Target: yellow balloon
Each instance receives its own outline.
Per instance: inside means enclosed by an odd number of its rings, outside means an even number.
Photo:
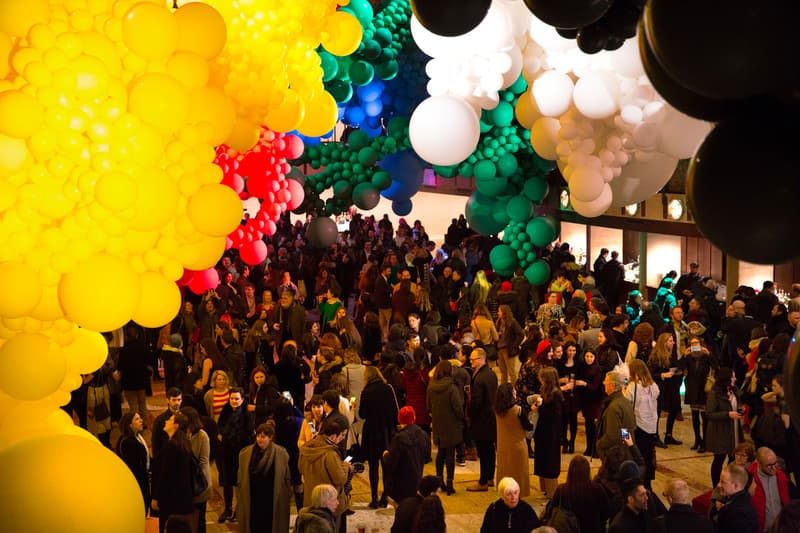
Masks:
[[[0,176],[13,173],[21,169],[28,159],[29,152],[23,140],[13,138],[0,134]]]
[[[37,306],[42,296],[41,284],[37,273],[29,266],[19,261],[0,262],[0,292],[3,296],[0,300],[0,316],[14,318],[26,316]]]
[[[140,285],[138,277],[129,264],[122,259],[105,254],[98,254],[79,264],[74,271],[63,276],[59,284],[59,299],[66,316],[80,326],[97,331],[109,331],[119,328],[130,320],[139,303],[140,297]]]
[[[362,35],[362,28],[359,22],[354,16],[347,12],[343,11],[337,11],[326,18],[326,31],[322,33],[321,43],[327,51],[336,56],[346,56],[356,51],[361,41]]]
[[[287,132],[296,129],[303,120],[305,115],[305,109],[304,104],[297,93],[290,89],[286,89],[283,103],[277,108],[271,111],[267,116],[265,120],[265,125],[275,132]]]
[[[0,3],[0,31],[16,37],[25,37],[32,26],[37,23],[43,22],[47,22],[49,18],[49,6],[47,0],[2,0]]]
[[[125,45],[132,51],[143,58],[150,60],[166,59],[176,50],[178,36],[178,26],[175,18],[165,5],[160,6],[146,1],[132,6],[123,19],[122,28],[122,35]]]
[[[154,231],[149,232],[127,231],[125,236],[128,247],[128,251],[133,254],[141,254],[155,247],[159,236],[158,232]]]
[[[225,250],[226,237],[201,237],[193,243],[183,244],[178,251],[178,258],[186,269],[198,271],[204,270],[213,266],[219,259]]]
[[[177,46],[178,50],[193,52],[206,59],[212,59],[218,56],[225,44],[227,37],[227,31],[224,19],[216,9],[204,3],[194,2],[184,4],[174,14],[178,29]]]
[[[7,409],[2,425],[15,428],[11,432],[0,436],[0,452],[20,442],[28,439],[69,433],[70,429],[76,427],[70,416],[60,409],[54,409],[52,405],[45,405],[46,399],[35,402],[21,402]],[[88,434],[84,429],[83,434]]]
[[[243,209],[241,200],[234,190],[222,184],[213,184],[201,187],[199,191],[189,199],[187,207],[187,214],[193,225],[197,230],[207,235],[218,237],[226,236],[234,230],[240,224],[243,214]]]
[[[42,399],[58,390],[64,379],[66,371],[66,360],[62,351],[49,337],[40,333],[19,333],[5,342],[0,348],[0,389],[12,397],[28,401],[34,401]]]
[[[4,527],[11,531],[80,531],[84,533],[140,533],[145,530],[144,506],[140,489],[129,468],[110,450],[101,445],[96,439],[52,433],[40,438],[29,438],[0,452],[0,496],[4,503]],[[90,498],[85,491],[75,488],[105,487],[105,490],[92,490]],[[47,502],[47,512],[41,509],[43,502]],[[10,431],[14,428],[3,428]]]
[[[32,96],[20,91],[13,90],[0,93],[0,133],[17,138],[27,138],[40,128],[44,120],[44,107]]]
[[[6,58],[10,55],[13,45],[11,38],[7,33],[0,31],[0,58]],[[5,78],[10,70],[9,62],[4,60],[0,62],[0,79]]]
[[[192,90],[200,89],[208,83],[209,75],[209,68],[207,62],[199,55],[188,52],[177,52],[166,62],[166,69],[167,73],[177,80],[184,84],[187,89]]]
[[[310,137],[319,137],[329,132],[335,126],[338,116],[338,110],[335,99],[326,91],[320,91],[305,101],[306,109],[305,118],[300,124],[297,129],[303,134]]]
[[[41,285],[42,295],[39,302],[34,309],[30,312],[30,316],[37,319],[46,321],[55,320],[64,316],[59,300],[57,286],[53,285]]]
[[[113,211],[126,209],[135,203],[138,195],[138,188],[133,177],[123,172],[111,172],[103,174],[99,177],[95,186],[95,199],[104,207]]]
[[[99,333],[82,328],[78,328],[72,333],[73,341],[63,348],[69,372],[76,375],[91,373],[102,367],[108,356],[108,344],[103,336]]]
[[[187,94],[185,89],[178,81],[166,74],[145,74],[136,80],[130,90],[129,101],[129,110],[143,121],[162,132],[169,133],[174,132],[184,125],[188,111]]]
[[[203,142],[213,145],[223,144],[232,134],[236,120],[236,113],[233,103],[220,89],[213,87],[207,87],[192,93],[189,98],[189,121],[193,124],[208,123],[211,127],[207,130],[211,135],[211,139],[202,139]]]
[[[169,280],[159,273],[147,272],[140,276],[142,295],[139,305],[133,316],[133,320],[144,327],[157,328],[169,323],[178,314],[181,303],[181,294],[175,282]]]
[[[527,129],[531,129],[536,121],[541,115],[529,93],[524,93],[518,100],[515,110],[515,115],[520,124]]]
[[[106,96],[109,85],[109,75],[105,66],[101,60],[93,56],[82,54],[71,62],[70,70],[74,73],[74,86],[70,88],[70,92],[79,97],[86,99],[92,99]]]
[[[249,150],[258,142],[260,135],[260,131],[258,126],[239,116],[234,125],[233,130],[225,142],[232,148],[238,151],[244,152]]]
[[[177,185],[164,171],[155,169],[144,169],[137,177],[138,194],[133,205],[134,215],[129,221],[129,228],[140,231],[151,231],[160,229],[173,217],[177,208],[179,195]]]

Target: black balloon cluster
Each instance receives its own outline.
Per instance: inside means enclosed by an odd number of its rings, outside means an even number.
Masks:
[[[690,164],[687,183],[688,203],[698,227],[710,241],[734,257],[755,263],[772,264],[780,263],[800,256],[800,241],[793,218],[800,193],[800,153],[796,148],[800,118],[800,84],[798,80],[798,47],[793,37],[792,21],[797,20],[798,3],[789,1],[751,2],[736,0],[722,4],[714,0],[696,0],[690,3],[667,0],[649,0],[645,9],[639,36],[640,53],[645,70],[657,92],[677,109],[691,116],[718,123],[697,151]]]
[[[556,28],[561,37],[576,39],[579,47],[584,53],[592,54],[605,50],[615,50],[621,47],[626,40],[635,36],[638,23],[646,0],[523,0],[535,17]]]
[[[479,25],[486,15],[491,5],[491,0],[411,0],[411,7],[414,14],[421,24],[429,31],[438,35],[449,37],[459,36],[467,33]]]

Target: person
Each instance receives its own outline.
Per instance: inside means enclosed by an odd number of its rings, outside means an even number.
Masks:
[[[607,374],[603,382],[607,397],[603,402],[603,406],[600,418],[596,448],[600,459],[604,460],[607,451],[613,447],[619,445],[622,438],[622,428],[630,429],[636,427],[636,418],[631,403],[625,397],[622,391],[625,386],[627,378],[624,373],[615,370]]]
[[[318,309],[320,312],[320,318],[321,328],[323,332],[331,331],[338,334],[339,332],[337,325],[337,310],[345,306],[339,298],[340,294],[340,289],[337,284],[328,288],[326,294],[318,297]],[[346,316],[346,308],[345,313]]]
[[[206,410],[209,416],[218,421],[223,408],[228,404],[230,392],[228,374],[223,370],[214,370],[211,376],[211,381],[212,387],[204,394],[204,402]]]
[[[548,506],[545,518],[549,520],[552,516],[553,509],[560,507],[574,513],[578,521],[579,531],[583,533],[605,533],[606,523],[609,517],[610,508],[608,498],[602,486],[596,482],[591,480],[589,462],[583,455],[576,455],[571,460],[567,472],[566,483],[559,485],[555,492],[551,501]]]
[[[623,394],[632,404],[636,420],[635,435],[635,441],[645,461],[645,471],[643,477],[646,487],[650,488],[650,483],[655,477],[655,444],[657,436],[657,428],[659,411],[657,405],[659,393],[658,385],[654,382],[647,366],[642,360],[634,359],[628,363],[630,374],[629,380]]]
[[[732,370],[726,367],[722,367],[716,372],[714,387],[708,395],[706,406],[706,412],[708,419],[708,426],[705,442],[707,450],[713,453],[714,457],[711,467],[712,486],[716,486],[720,480],[720,473],[726,457],[730,458],[738,442],[740,428],[738,422],[742,417],[739,408],[738,390],[735,386],[736,378]]]
[[[386,342],[388,335],[389,325],[391,320],[392,310],[391,299],[392,301],[392,288],[389,282],[389,278],[392,272],[392,267],[390,263],[386,262],[381,265],[379,276],[376,278],[372,293],[372,298],[378,309],[378,314],[379,324],[381,331],[382,341]]]
[[[322,394],[323,404],[323,410],[324,414],[322,422],[322,427],[334,420],[338,421],[344,427],[347,432],[349,438],[350,428],[350,422],[349,411],[343,412],[341,407],[347,407],[349,410],[349,402],[342,402],[342,398],[339,392],[333,389],[329,389]],[[339,442],[339,448],[343,458],[345,456],[347,438],[343,441]]]
[[[533,508],[526,502],[520,498],[520,486],[514,478],[504,477],[498,483],[498,491],[500,498],[489,505],[485,513],[480,530],[481,533],[493,533],[501,531],[513,533],[527,533],[542,524]]]
[[[179,412],[171,414],[164,422],[163,431],[167,438],[154,457],[152,472],[152,509],[158,512],[159,520],[159,531],[163,533],[168,518],[173,515],[181,515],[189,517],[193,517],[194,512],[191,475],[192,469],[192,452],[188,431],[189,421],[187,416]]]
[[[800,500],[795,499],[792,500],[785,506],[783,508],[768,533],[800,533]],[[795,290],[793,285],[793,292]]]
[[[685,355],[686,373],[684,403],[691,406],[692,425],[694,434],[694,443],[691,449],[696,450],[700,453],[705,453],[704,436],[707,430],[707,418],[705,410],[705,405],[707,400],[706,385],[709,374],[718,366],[717,358],[713,357],[700,336],[691,336]]]
[[[473,371],[472,384],[470,390],[469,418],[472,437],[475,441],[478,455],[480,460],[480,478],[476,483],[467,487],[467,491],[473,491],[484,492],[488,490],[488,484],[494,477],[496,454],[495,450],[496,434],[496,421],[493,410],[498,383],[496,375],[487,365],[487,352],[482,348],[474,348],[470,355],[470,360]]]
[[[383,463],[384,473],[383,480],[386,494],[396,502],[401,502],[406,498],[414,495],[421,479],[426,458],[431,455],[431,445],[430,436],[415,423],[416,415],[412,406],[404,406],[398,413],[398,429],[390,442],[388,450],[383,452]]]
[[[289,391],[295,405],[301,408],[306,404],[306,384],[311,382],[311,370],[306,360],[298,355],[298,345],[293,341],[284,343],[280,351],[280,356],[278,361],[273,367],[272,372],[281,391]]]
[[[546,303],[540,305],[536,312],[536,320],[544,332],[549,331],[549,326],[552,321],[560,321],[564,316],[562,307],[558,302],[559,293],[552,292],[548,294]]]
[[[305,309],[296,299],[297,292],[294,288],[290,287],[280,293],[279,300],[279,305],[274,313],[273,329],[277,334],[275,341],[276,346],[283,346],[287,340],[293,340],[298,343],[303,341],[305,331],[306,313]],[[267,354],[268,359],[271,361],[273,356]]]
[[[698,533],[713,533],[713,526],[709,518],[696,512],[692,507],[689,492],[689,487],[686,480],[674,478],[668,482],[663,494],[670,506],[668,512],[653,521],[653,533],[687,532]]]
[[[514,387],[508,383],[504,383],[499,386],[496,397],[495,414],[497,421],[497,456],[496,477],[498,481],[503,478],[508,477],[519,479],[520,491],[520,497],[524,498],[530,496],[530,490],[527,449],[525,440],[526,432],[533,429],[532,425],[527,416],[528,409],[523,409],[518,403]],[[522,404],[528,407],[527,401]],[[534,410],[531,405],[530,410]]]
[[[583,453],[584,457],[595,455],[596,433],[597,428],[596,421],[599,417],[604,395],[603,382],[604,376],[593,352],[587,350],[583,355],[583,365],[579,366],[576,383],[579,404],[585,423],[586,449]]]
[[[730,462],[722,471],[717,486],[720,490],[720,494],[725,498],[721,507],[712,506],[710,516],[716,533],[759,533],[757,514],[750,495],[743,487],[748,479],[746,469]]]
[[[620,298],[624,283],[625,270],[623,265],[619,260],[619,252],[615,250],[611,252],[611,258],[603,268],[600,276],[598,276],[598,287],[603,295],[605,295],[610,306],[617,306],[620,302]]]
[[[447,478],[446,490],[448,495],[454,494],[455,455],[456,449],[463,441],[463,428],[462,423],[464,410],[463,403],[463,396],[453,378],[453,365],[447,360],[442,360],[435,366],[433,379],[428,387],[426,405],[428,410],[431,414],[433,433],[433,441],[436,445],[438,450],[435,464],[437,476],[442,477],[447,466]]]
[[[625,504],[611,522],[608,533],[644,533],[646,529],[645,511],[647,510],[649,498],[647,490],[641,480],[636,478],[627,479],[623,484],[623,495],[625,499]]]
[[[439,496],[444,489],[444,485],[441,477],[430,475],[426,475],[420,481],[416,493],[400,501],[395,513],[395,517],[389,533],[412,533],[415,531],[414,526],[415,519],[419,511],[424,498],[433,495]]]
[[[181,335],[177,333],[173,333],[169,338],[169,343],[162,346],[160,356],[164,364],[164,374],[165,388],[180,387],[183,383],[186,373],[186,364],[184,361],[184,354],[182,349],[183,341]]]
[[[143,428],[143,418],[136,412],[129,412],[122,416],[119,423],[120,437],[117,443],[117,453],[131,471],[139,486],[144,502],[146,516],[149,511],[150,507],[150,480],[149,476],[150,464],[150,456],[147,444],[142,434]]]
[[[324,413],[324,401],[322,395],[313,395],[306,408],[304,421],[301,425],[300,433],[298,439],[298,447],[301,447],[315,437],[322,425]]]
[[[511,384],[515,384],[520,364],[519,359],[519,347],[523,338],[523,333],[521,327],[514,317],[510,306],[504,304],[499,306],[498,311],[498,317],[496,327],[499,337],[497,342],[498,358],[498,364],[500,368],[502,383],[510,382]]]
[[[487,360],[491,362],[497,360],[497,344],[499,336],[491,315],[486,305],[482,304],[475,307],[470,325],[475,340],[480,340],[483,344],[483,348],[487,355]]]
[[[678,445],[683,444],[672,436],[674,424],[680,411],[680,384],[683,378],[683,374],[678,363],[672,356],[675,340],[672,332],[664,332],[659,335],[654,349],[647,362],[652,376],[659,389],[658,406],[660,413],[667,412],[666,432],[663,441],[657,435],[657,446],[664,448],[669,444]]]
[[[315,488],[310,492],[305,490],[303,506],[311,506],[318,507],[319,503],[315,496],[317,486],[325,484],[332,485],[337,496],[338,504],[329,506],[340,531],[346,531],[346,516],[342,516],[348,506],[349,498],[343,487],[354,469],[353,465],[342,460],[339,450],[339,443],[346,439],[348,430],[347,426],[337,419],[332,419],[324,424],[318,435],[300,448],[299,468],[306,486]]]
[[[776,519],[781,510],[790,500],[788,475],[778,466],[778,459],[774,451],[766,447],[760,447],[756,453],[756,460],[747,467],[748,472],[752,475],[755,487],[755,491],[752,498],[758,520],[758,531],[768,531]]]
[[[268,378],[267,371],[265,368],[259,365],[252,370],[249,381],[249,390],[247,406],[247,410],[254,415],[254,425],[258,426],[274,416],[275,412],[275,408],[280,401],[282,397],[276,386],[275,380]]]
[[[205,533],[206,529],[206,512],[207,502],[212,494],[212,483],[210,463],[211,448],[210,439],[204,428],[199,414],[196,409],[189,407],[182,407],[180,412],[188,418],[189,422],[188,430],[193,455],[199,464],[207,483],[207,489],[200,494],[194,496],[193,501],[194,506],[197,513],[197,533]]]
[[[147,362],[149,355],[145,343],[141,340],[139,328],[129,324],[125,329],[125,345],[120,349],[117,366],[121,379],[120,384],[131,413],[138,413],[144,420],[146,426],[148,423],[148,412],[146,402],[146,391],[149,379],[148,375]]]
[[[604,268],[608,261],[608,257],[609,251],[607,248],[601,248],[600,252],[598,256],[595,260],[593,264],[593,272],[596,279],[601,275]]]
[[[540,489],[547,497],[551,497],[557,487],[560,470],[561,444],[561,430],[563,402],[563,396],[558,385],[558,374],[554,367],[543,367],[539,372],[541,400],[531,406],[533,412],[538,412],[539,416],[533,436],[535,442],[534,475],[538,476]]]
[[[415,518],[413,528],[415,532],[422,533],[446,533],[445,513],[440,499],[438,495],[429,495],[422,500],[417,514]]]
[[[230,391],[228,404],[223,408],[219,418],[219,433],[218,438],[222,441],[223,453],[221,460],[217,462],[219,469],[219,483],[223,488],[225,509],[218,519],[219,524],[229,520],[236,523],[238,516],[234,513],[233,500],[234,487],[238,486],[239,456],[241,450],[246,446],[252,443],[254,435],[253,416],[243,405],[244,401],[244,390],[238,387],[232,387]]]
[[[339,502],[337,488],[329,484],[320,484],[315,486],[310,495],[309,506],[302,508],[299,512],[295,524],[294,533],[334,533],[337,531],[336,526],[336,515]]]
[[[622,362],[622,355],[620,346],[616,343],[616,337],[612,329],[602,328],[598,334],[598,343],[596,351],[596,356],[599,364],[604,373],[608,373]]]
[[[167,419],[180,410],[182,402],[182,390],[176,387],[166,390],[167,405],[167,409],[163,412],[154,420],[151,441],[152,452],[154,457],[158,453],[163,445],[169,438],[164,431],[164,425]]]
[[[369,507],[374,509],[388,505],[385,492],[378,501],[379,467],[384,450],[388,449],[395,430],[395,421],[398,415],[398,406],[393,389],[386,381],[377,367],[367,366],[364,370],[364,379],[365,385],[360,398],[358,415],[364,422],[362,434],[362,447],[369,465],[369,479],[372,498]]]
[[[239,493],[237,505],[237,515],[239,519],[238,531],[245,533],[259,533],[265,531],[276,533],[289,533],[290,493],[289,455],[283,447],[273,442],[275,435],[275,422],[267,421],[256,428],[256,443],[243,448],[239,454]]]
[[[576,372],[578,368],[577,353],[577,344],[571,340],[565,343],[563,350],[565,356],[557,361],[556,368],[558,372],[560,388],[564,397],[562,428],[561,439],[564,453],[574,453],[574,446],[577,435],[579,403],[576,386]],[[567,435],[568,427],[570,431],[569,439]]]
[[[632,339],[628,344],[625,356],[625,361],[627,362],[635,358],[641,359],[646,363],[652,350],[654,342],[654,331],[653,326],[648,323],[640,323],[635,328],[632,335]]]
[[[430,418],[426,407],[427,389],[429,384],[430,366],[428,362],[428,352],[420,346],[415,348],[412,354],[413,360],[406,363],[402,371],[402,376],[405,393],[405,404],[414,408],[415,414],[419,413],[416,424],[430,434],[431,429]]]

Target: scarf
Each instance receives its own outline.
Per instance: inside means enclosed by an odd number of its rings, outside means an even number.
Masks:
[[[268,446],[263,450],[256,444],[253,445],[253,451],[250,464],[250,474],[260,474],[262,475],[269,471],[273,466],[275,455],[275,447],[271,441]]]

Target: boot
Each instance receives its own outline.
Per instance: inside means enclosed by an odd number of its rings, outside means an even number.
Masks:
[[[449,496],[455,494],[456,490],[455,492],[453,481],[452,479],[451,479],[447,481],[446,490],[446,494]]]
[[[664,439],[664,443],[667,445],[681,445],[683,441],[680,441],[674,438],[671,434],[667,434]]]
[[[303,491],[298,491],[300,492],[295,492],[295,499],[296,505],[298,512],[303,507],[304,493]]]

